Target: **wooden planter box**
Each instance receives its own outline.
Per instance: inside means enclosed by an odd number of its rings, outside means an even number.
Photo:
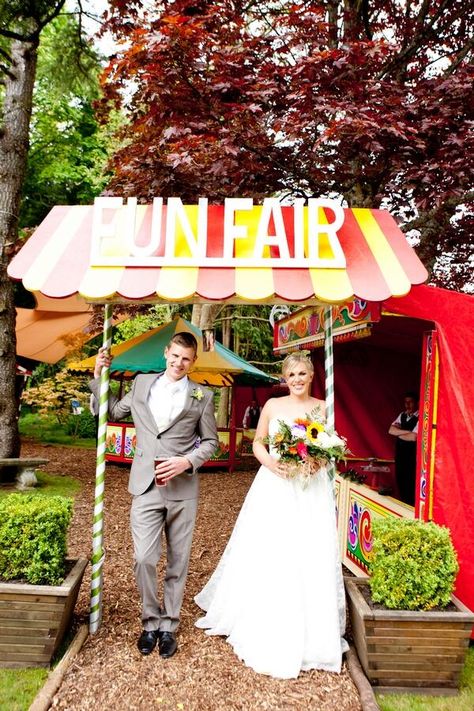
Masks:
[[[346,578],[345,582],[354,641],[361,664],[370,683],[380,692],[392,692],[446,694],[456,693],[474,621],[474,614],[453,597],[456,610],[418,612],[401,610],[371,609],[360,589],[369,585],[367,579]]]
[[[48,666],[54,654],[61,642],[70,623],[85,569],[89,563],[84,557],[75,561],[72,569],[60,586],[36,585],[17,583],[0,583],[0,667],[9,668],[40,667]]]

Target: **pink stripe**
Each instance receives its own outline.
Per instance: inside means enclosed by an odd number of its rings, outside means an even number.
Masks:
[[[200,268],[198,274],[197,287],[196,291],[198,295],[205,299],[216,300],[226,299],[235,295],[235,268]]]
[[[291,269],[273,268],[273,275],[275,294],[285,300],[298,302],[314,297],[314,293],[313,284],[308,269],[301,268],[299,269]]]
[[[8,267],[8,274],[14,279],[21,279],[28,270],[35,260],[36,256],[49,241],[51,234],[55,231],[71,208],[68,206],[55,206],[48,214],[11,262]]]
[[[93,206],[85,211],[81,210],[81,214],[84,215],[83,219],[78,221],[74,234],[65,251],[54,264],[41,290],[44,295],[54,298],[66,297],[78,292],[80,284],[89,265],[90,257],[90,247],[92,230]],[[35,242],[35,248],[38,254],[41,250],[41,246]],[[75,207],[64,207],[65,212]]]

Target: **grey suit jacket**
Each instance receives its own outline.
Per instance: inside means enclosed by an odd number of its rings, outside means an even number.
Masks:
[[[218,443],[217,429],[214,413],[213,392],[189,380],[184,408],[165,430],[159,433],[152,413],[147,402],[151,386],[160,375],[152,374],[143,374],[135,377],[131,390],[120,400],[110,393],[109,402],[109,416],[114,420],[119,420],[131,415],[136,429],[136,447],[129,480],[129,492],[134,495],[139,495],[146,491],[154,479],[154,457],[184,456],[192,463],[192,471],[185,472],[169,481],[162,491],[163,496],[170,500],[183,500],[198,497],[198,484],[197,469],[213,455]],[[99,398],[100,377],[89,382],[89,387],[96,397]],[[199,400],[191,395],[197,388],[204,396]]]

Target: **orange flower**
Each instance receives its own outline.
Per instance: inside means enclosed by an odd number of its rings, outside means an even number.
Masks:
[[[299,418],[295,419],[295,425],[300,425],[306,427],[310,424],[310,420],[305,418]]]

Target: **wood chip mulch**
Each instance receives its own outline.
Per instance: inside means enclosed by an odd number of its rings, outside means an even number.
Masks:
[[[302,673],[296,680],[279,680],[258,674],[243,665],[223,638],[207,636],[193,625],[201,613],[192,598],[202,588],[217,564],[254,475],[253,471],[228,473],[212,471],[201,474],[200,504],[178,637],[179,650],[173,658],[163,661],[156,652],[145,658],[137,650],[136,641],[141,631],[139,600],[133,577],[132,549],[129,528],[130,497],[127,491],[128,468],[108,464],[106,471],[104,537],[106,556],[104,568],[103,617],[99,632],[88,639],[68,671],[53,701],[52,708],[70,711],[92,709],[108,710],[179,709],[186,711],[245,711],[290,709],[326,711],[361,711],[360,698],[344,663],[341,675],[315,670]],[[81,481],[82,487],[76,498],[73,521],[70,532],[69,552],[72,557],[90,556],[95,469],[95,451],[48,446],[23,442],[22,456],[44,457],[50,460],[45,470],[54,474],[71,476]],[[83,582],[75,612],[75,627],[88,622],[90,566]],[[282,624],[282,645],[284,641],[284,624]]]

